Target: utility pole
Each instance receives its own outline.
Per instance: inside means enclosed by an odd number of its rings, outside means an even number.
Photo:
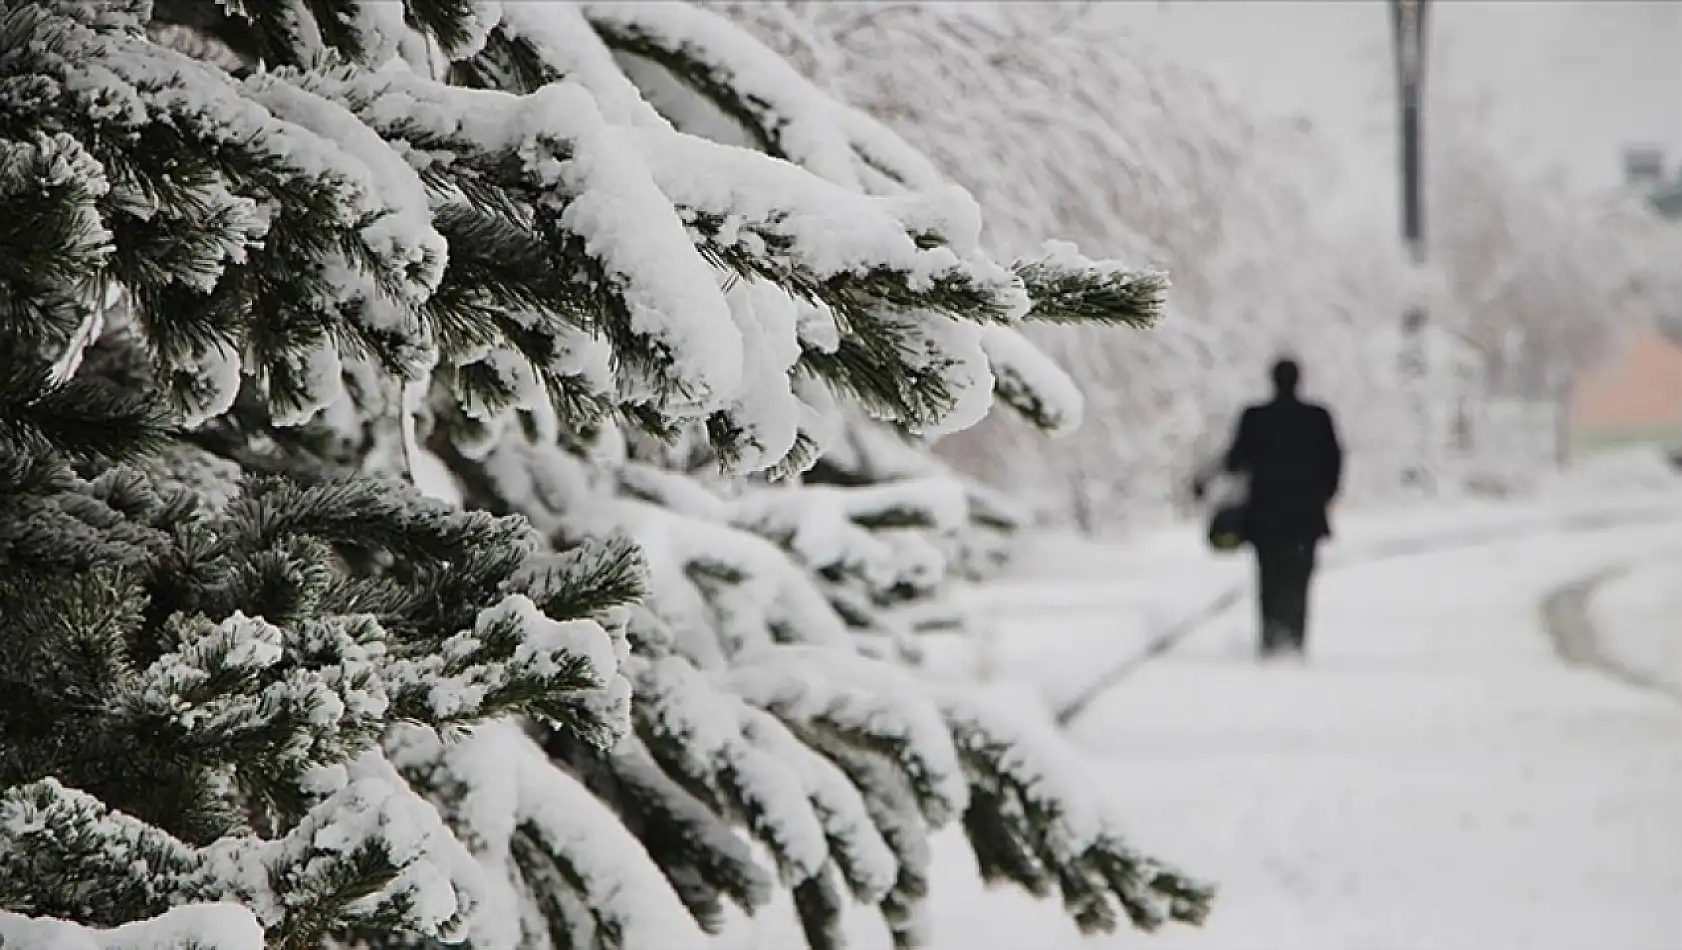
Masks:
[[[1427,315],[1422,296],[1426,252],[1422,179],[1423,168],[1421,139],[1428,0],[1389,0],[1399,108],[1400,208],[1403,240],[1415,273],[1411,293],[1416,295],[1405,310],[1401,322],[1401,348],[1399,367],[1409,398],[1418,441],[1414,462],[1403,470],[1402,481],[1428,491],[1436,440],[1429,402],[1426,328]]]

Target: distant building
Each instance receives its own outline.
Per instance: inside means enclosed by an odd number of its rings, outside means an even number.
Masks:
[[[1590,451],[1611,446],[1640,442],[1653,442],[1672,448],[1682,448],[1682,347],[1654,331],[1633,336],[1596,370],[1579,379],[1573,393],[1571,412],[1571,444],[1576,451]]]
[[[1682,343],[1653,330],[1633,335],[1601,365],[1575,382],[1570,410],[1571,444],[1574,450],[1583,451],[1636,442],[1654,442],[1673,448],[1682,448]],[[1625,151],[1625,183],[1633,190],[1644,194],[1657,214],[1682,226],[1682,174],[1666,175],[1662,151],[1638,146]]]

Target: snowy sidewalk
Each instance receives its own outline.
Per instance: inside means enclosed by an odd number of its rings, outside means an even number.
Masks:
[[[1643,680],[1682,698],[1682,537],[1675,548],[1663,556],[1614,573],[1589,593],[1587,611],[1601,654]]]
[[[1519,948],[1675,950],[1682,926],[1682,703],[1559,662],[1540,626],[1538,605],[1548,591],[1603,568],[1675,548],[1675,523],[1578,534],[1561,533],[1328,571],[1318,589],[1308,665],[1260,668],[1252,660],[1249,612],[1234,612],[1135,674],[1077,724],[1076,738],[1095,755],[1095,774],[1131,822],[1138,843],[1222,884],[1223,895],[1206,929],[1081,941],[1053,907],[938,876],[934,930],[940,947],[1010,950],[1143,947],[1243,950],[1515,950]],[[1028,635],[1045,651],[1061,647],[1042,626]]]
[[[1181,525],[1116,544],[1058,535],[1027,538],[1011,578],[973,590],[968,600],[976,637],[953,645],[953,654],[942,659],[957,672],[1029,685],[1051,709],[1059,709],[1082,694],[1107,671],[1140,655],[1161,631],[1197,616],[1224,594],[1251,582],[1252,563],[1247,554],[1215,555],[1205,547],[1198,525]],[[1337,539],[1325,550],[1322,578],[1348,565],[1378,557],[1419,556],[1431,550],[1542,536],[1564,530],[1597,531],[1612,523],[1639,522],[1661,511],[1682,517],[1682,492],[1643,487],[1612,493],[1567,483],[1550,496],[1525,504],[1463,503],[1339,519]],[[1234,613],[1250,616],[1246,601]]]

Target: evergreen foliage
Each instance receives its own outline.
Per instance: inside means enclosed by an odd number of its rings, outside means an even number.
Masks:
[[[1148,324],[1162,303],[1163,279],[1056,247],[1010,266],[987,255],[973,202],[878,124],[823,95],[725,20],[686,4],[108,0],[12,0],[0,16],[0,365],[0,848],[0,941],[8,947],[319,947],[631,948],[695,946],[788,889],[811,947],[839,947],[848,902],[879,907],[900,946],[919,945],[932,830],[960,823],[990,878],[1058,896],[1087,930],[1201,920],[1209,889],[1128,849],[1047,734],[915,669],[916,631],[939,622],[950,581],[986,566],[986,535],[1011,530],[1009,511],[930,464],[909,440],[969,426],[999,397],[1048,429],[1078,421],[1079,394],[1017,331],[1022,320]],[[703,132],[696,102],[733,117],[755,149]]]

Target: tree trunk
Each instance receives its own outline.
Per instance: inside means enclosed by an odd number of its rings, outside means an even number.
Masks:
[[[1070,477],[1071,512],[1077,529],[1084,538],[1096,538],[1098,531],[1096,507],[1093,502],[1090,480],[1085,476],[1084,467],[1078,466]]]

